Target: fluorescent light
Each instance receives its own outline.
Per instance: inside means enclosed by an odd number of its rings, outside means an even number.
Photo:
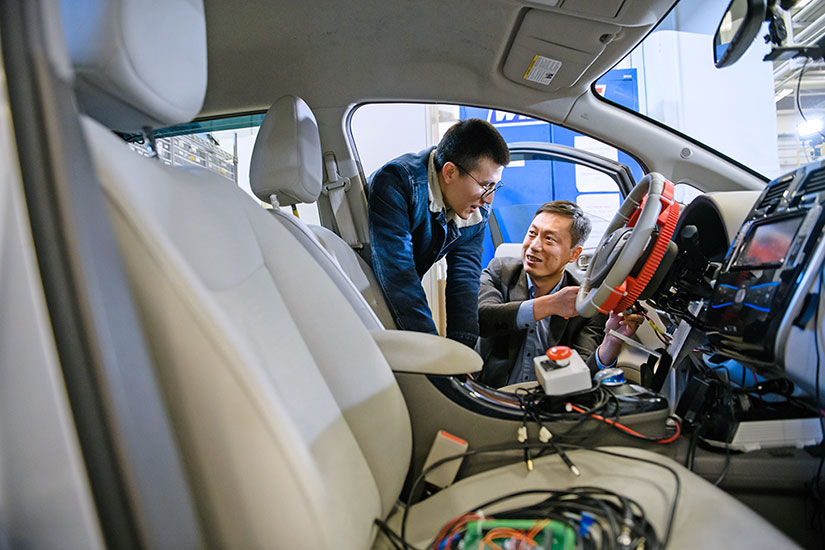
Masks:
[[[789,95],[793,92],[793,89],[789,88],[785,88],[776,93],[775,98],[775,102],[778,102]]]
[[[823,120],[818,118],[816,119],[812,119],[799,123],[797,127],[797,132],[800,137],[806,137],[811,136],[820,132],[823,128]]]

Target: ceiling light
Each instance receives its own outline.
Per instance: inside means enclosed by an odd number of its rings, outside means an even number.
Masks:
[[[801,137],[806,137],[811,136],[820,132],[823,128],[823,120],[818,118],[804,121],[798,124],[797,129],[798,135]]]

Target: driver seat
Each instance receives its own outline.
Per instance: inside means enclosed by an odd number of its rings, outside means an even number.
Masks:
[[[377,532],[374,520],[388,517],[394,509],[410,464],[411,434],[408,409],[385,356],[331,278],[293,234],[241,190],[217,175],[182,170],[136,154],[110,130],[135,131],[145,125],[178,124],[199,111],[206,83],[204,6],[192,0],[170,0],[156,4],[153,12],[128,0],[89,0],[85,13],[97,13],[82,25],[63,21],[68,44],[77,71],[83,130],[109,210],[184,462],[202,530],[210,546],[234,548],[361,548],[390,546]],[[665,531],[671,503],[679,502],[668,548],[696,548],[711,542],[719,548],[790,548],[793,543],[742,504],[665,457],[638,449],[620,449],[630,460],[587,451],[569,453],[583,473],[575,478],[557,456],[542,456],[531,473],[520,463],[468,477],[411,508],[407,536],[415,544],[431,539],[443,523],[483,501],[524,488],[563,488],[573,485],[598,485],[626,494],[641,504],[660,535]],[[153,37],[151,43],[121,40],[121,34]],[[63,0],[63,17],[74,15],[73,1]],[[465,349],[462,345],[431,336],[435,341]],[[389,519],[398,527],[399,513]]]

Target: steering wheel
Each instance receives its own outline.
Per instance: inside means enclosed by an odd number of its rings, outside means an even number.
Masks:
[[[655,272],[664,255],[677,223],[679,215],[679,204],[673,199],[674,185],[658,173],[653,172],[645,176],[632,190],[610,222],[589,264],[586,276],[580,285],[576,303],[577,310],[581,316],[591,317],[598,313],[621,312],[630,307],[640,295]]]

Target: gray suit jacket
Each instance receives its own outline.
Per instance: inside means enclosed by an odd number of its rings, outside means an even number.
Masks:
[[[527,332],[518,328],[516,323],[519,306],[529,297],[526,275],[520,258],[494,258],[482,273],[479,294],[479,312],[480,336],[476,349],[485,361],[479,377],[480,381],[494,387],[506,385]],[[578,351],[593,372],[598,370],[593,353],[603,339],[607,316],[600,314],[592,318],[576,317],[565,319],[559,316],[551,316],[547,342],[551,345],[566,345]],[[575,278],[565,270],[561,283],[562,287],[580,284]]]

